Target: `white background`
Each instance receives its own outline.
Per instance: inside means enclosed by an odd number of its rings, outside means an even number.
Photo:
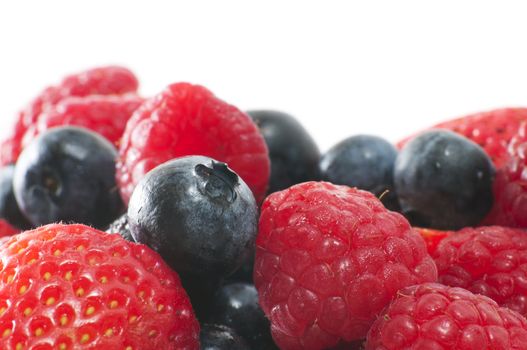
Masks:
[[[188,81],[205,85],[223,99],[242,108],[273,108],[286,111],[298,117],[312,133],[322,149],[326,149],[340,139],[356,133],[374,133],[393,140],[443,119],[497,107],[527,105],[527,3],[520,1],[299,1],[118,1],[102,0],[78,1],[2,1],[0,5],[0,134],[4,132],[17,111],[45,86],[58,81],[66,74],[101,64],[123,64],[134,70],[141,79],[141,91],[146,95],[154,94],[173,81]]]

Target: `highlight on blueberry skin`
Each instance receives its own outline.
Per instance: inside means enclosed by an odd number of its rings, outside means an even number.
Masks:
[[[117,219],[110,224],[106,230],[107,233],[115,233],[120,235],[126,240],[131,242],[135,242],[131,234],[128,222],[128,217],[126,213],[122,215]]]
[[[378,196],[386,207],[393,210],[397,209],[397,199],[393,187],[393,179],[394,165],[397,154],[396,148],[389,142],[381,137],[370,135],[355,135],[341,141],[328,150],[320,159],[319,166],[322,180],[341,185],[345,185],[369,191]]]
[[[51,129],[40,135],[23,150],[16,164],[14,178],[14,191],[17,202],[21,210],[33,225],[37,226],[57,222],[72,222],[90,225],[96,228],[104,228],[122,213],[124,207],[117,188],[115,177],[115,164],[117,152],[113,145],[99,134],[83,128],[69,126]]]
[[[478,225],[492,207],[493,201],[492,186],[495,170],[490,158],[480,146],[466,138],[447,130],[434,130],[422,134],[414,138],[400,151],[395,163],[394,178],[395,187],[403,213],[409,218],[413,225],[424,227],[448,230],[456,230],[464,227]]]
[[[271,175],[268,193],[272,193],[302,182],[319,179],[318,167],[318,163],[320,156],[320,152],[314,140],[302,125],[292,116],[282,112],[271,110],[253,110],[246,112],[257,125],[264,138],[268,148],[271,162]]]
[[[234,272],[250,255],[254,254],[254,244],[257,231],[258,210],[252,192],[242,179],[225,164],[204,156],[189,156],[175,159],[167,162],[150,171],[140,182],[132,194],[128,210],[128,220],[130,231],[135,241],[149,246],[158,252],[170,266],[180,274],[184,283],[186,279],[218,280]]]
[[[252,349],[247,344],[234,330],[224,325],[210,324],[205,324],[201,326],[200,339],[201,350],[248,350]]]

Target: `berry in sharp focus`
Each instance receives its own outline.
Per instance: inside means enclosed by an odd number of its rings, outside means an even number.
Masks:
[[[411,141],[400,151],[395,163],[394,180],[396,192],[403,212],[410,220],[415,225],[440,229],[457,229],[478,224],[485,216],[492,206],[493,201],[492,190],[492,184],[495,170],[490,159],[481,147],[469,140],[452,132],[443,130],[436,130],[422,134]]]
[[[257,350],[269,350],[277,348],[271,338],[269,321],[265,316],[258,303],[258,295],[254,285],[246,283],[234,283],[223,286],[216,294],[211,304],[210,314],[208,318],[210,323],[225,325],[236,331],[239,335],[245,339],[252,349]]]
[[[101,228],[105,227],[123,212],[123,205],[115,181],[115,161],[117,153],[113,145],[101,136],[86,129],[74,127],[60,127],[45,132],[24,149],[16,165],[14,179],[14,189],[17,202],[25,216],[36,226],[60,221],[82,223]]]
[[[435,264],[427,252],[424,241],[411,227],[405,218],[398,213],[387,210],[377,198],[369,192],[325,182],[306,182],[268,196],[262,206],[256,248],[254,280],[262,309],[270,319],[273,338],[280,349],[289,350],[300,349],[307,343],[310,349],[328,349],[343,343],[347,344],[363,339],[377,316],[401,288],[423,282],[437,281],[437,273]]]
[[[311,180],[319,179],[317,164],[320,157],[320,153],[318,147],[313,139],[304,128],[294,117],[282,112],[270,110],[254,110],[247,112],[258,126],[264,138],[268,148],[271,162],[271,173],[269,189],[269,193],[282,190],[295,184]]]
[[[380,137],[368,135],[357,135],[348,138],[338,143],[325,153],[322,157],[319,164],[322,179],[336,184],[354,187],[372,192],[377,196],[382,196],[382,200],[385,205],[396,202],[396,197],[393,191],[393,172],[397,151],[393,145]]]
[[[22,229],[29,229],[31,226],[27,219],[21,211],[16,201],[13,187],[14,165],[8,165],[0,168],[0,218],[2,218],[12,225]]]
[[[184,283],[191,281],[218,281],[232,273],[254,252],[254,242],[257,231],[258,209],[252,192],[242,179],[225,164],[204,156],[191,156],[176,159],[162,164],[147,174],[139,183],[132,195],[128,211],[129,226],[133,237],[137,242],[146,244],[161,254],[167,263],[181,275]],[[194,293],[189,292],[192,298]]]

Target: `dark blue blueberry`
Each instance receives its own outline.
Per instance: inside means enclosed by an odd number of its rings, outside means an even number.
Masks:
[[[272,339],[270,332],[270,324],[260,307],[258,301],[258,295],[256,289],[252,284],[242,283],[234,283],[222,287],[215,295],[212,302],[209,317],[209,322],[228,326],[234,330],[245,339],[252,349],[257,350],[264,350],[277,349]]]
[[[123,204],[115,180],[115,163],[117,152],[112,144],[101,136],[86,129],[74,127],[60,127],[48,131],[42,134],[24,149],[18,160],[15,168],[14,183],[15,196],[20,208],[27,218],[36,226],[61,221],[87,224],[99,228],[104,228],[123,212]]]
[[[225,283],[234,283],[238,282],[253,283],[253,278],[254,256],[249,257],[235,273],[226,278]]]
[[[200,336],[201,350],[252,350],[246,343],[234,330],[222,325],[204,324],[201,328]]]
[[[196,297],[196,293],[205,292],[213,292],[220,280],[236,271],[254,252],[254,243],[257,231],[258,209],[252,192],[242,179],[224,164],[204,156],[191,156],[176,159],[165,163],[150,171],[139,183],[133,193],[129,204],[128,215],[129,226],[134,240],[147,245],[159,253],[170,266],[179,273],[194,303],[202,297]]]
[[[21,212],[14,195],[13,183],[14,171],[14,165],[9,165],[0,169],[0,217],[7,221],[12,225],[20,229],[24,230],[28,229],[32,226],[22,212]]]
[[[393,189],[393,175],[395,159],[397,155],[397,151],[392,144],[380,137],[368,135],[357,135],[348,138],[340,142],[327,151],[321,158],[320,163],[320,170],[322,180],[341,185],[345,185],[369,191],[378,196],[382,195],[382,199],[386,206],[394,209],[396,201]]]
[[[131,234],[128,222],[128,217],[126,213],[122,215],[121,215],[118,219],[111,223],[107,229],[106,228],[106,232],[111,233],[115,233],[119,234],[125,239],[131,242],[135,242]]]
[[[281,112],[269,110],[255,110],[247,112],[252,118],[258,126],[268,146],[271,163],[271,173],[269,189],[269,193],[275,192],[289,187],[295,184],[311,180],[316,180],[319,178],[318,171],[318,163],[320,156],[319,150],[315,142],[299,122],[293,117],[287,114]]]
[[[422,134],[410,141],[398,155],[395,165],[394,179],[395,187],[403,213],[417,226],[454,230],[464,227],[478,225],[493,205],[492,184],[495,171],[490,159],[481,147],[469,140],[455,133],[444,130],[436,130]]]

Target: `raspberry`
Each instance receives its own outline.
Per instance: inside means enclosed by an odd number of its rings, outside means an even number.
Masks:
[[[524,350],[527,343],[527,320],[517,313],[504,307],[500,307],[492,300],[484,296],[473,294],[461,288],[455,288],[433,283],[429,283],[421,285],[408,287],[398,292],[397,297],[382,313],[372,327],[368,335],[366,346],[366,350],[404,350],[409,349],[426,350]]]
[[[281,349],[322,349],[334,347],[341,341],[348,342],[364,338],[377,315],[395,296],[398,290],[405,286],[437,280],[436,266],[428,254],[423,240],[400,214],[388,211],[374,195],[368,192],[323,182],[307,182],[273,194],[266,199],[262,207],[256,251],[254,279],[262,308],[270,319],[273,338]]]
[[[479,144],[487,153],[491,158],[498,169],[508,160],[507,147],[511,139],[517,132],[521,124],[527,120],[527,108],[504,108],[478,113],[448,121],[435,125],[434,128],[439,128],[448,129],[464,136]],[[401,148],[413,136],[402,141],[397,145]]]
[[[83,225],[48,225],[16,235],[0,246],[0,349],[37,349],[41,350],[64,349],[131,349],[154,350],[199,349],[199,326],[195,318],[188,298],[180,283],[178,276],[167,266],[157,254],[145,246],[128,242],[117,235],[104,233]]]
[[[527,153],[527,140],[526,125],[524,122],[520,127],[517,133],[511,140],[508,147],[508,159],[498,171],[493,186],[494,204],[490,212],[482,223],[486,225],[495,225],[527,228]]]
[[[96,132],[100,134],[117,146],[126,126],[127,121],[143,101],[143,99],[135,95],[125,95],[121,96],[109,95],[93,95],[85,97],[67,97],[40,115],[36,124],[31,125],[26,132],[22,143],[24,148],[37,136],[47,130],[54,127],[66,125],[80,126]]]
[[[494,226],[487,227],[466,228],[450,235],[441,241],[436,250],[432,255],[438,268],[440,282],[449,286],[465,288],[475,293],[482,294],[495,300],[499,305],[507,307],[527,316],[527,284],[524,279],[527,274],[527,235],[525,231],[517,229]]]
[[[117,169],[117,177],[123,199],[127,204],[133,190],[141,178],[151,169],[173,158],[190,155],[200,155],[207,156],[228,164],[248,185],[259,202],[265,197],[270,171],[270,163],[265,142],[257,127],[245,113],[215,97],[211,92],[202,86],[185,83],[172,84],[161,93],[144,103],[134,114],[127,125],[120,148],[120,159]]]
[[[125,68],[116,66],[109,66],[96,68],[72,75],[66,77],[60,84],[53,86],[47,88],[27,106],[24,110],[20,112],[16,123],[13,130],[8,138],[2,142],[0,149],[0,164],[5,165],[15,163],[22,149],[22,139],[28,128],[36,123],[39,115],[66,97],[75,96],[102,95],[109,95],[122,94],[136,91],[138,87],[138,81],[131,71]]]

